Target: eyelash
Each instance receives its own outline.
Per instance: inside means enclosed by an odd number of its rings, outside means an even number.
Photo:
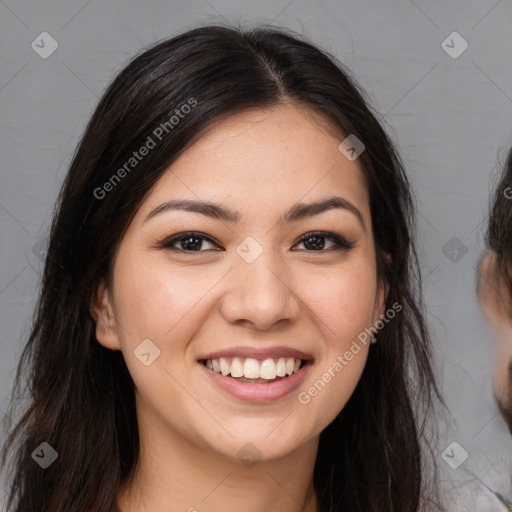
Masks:
[[[308,252],[318,252],[347,251],[354,248],[356,245],[348,241],[344,238],[329,232],[313,231],[301,236],[295,245],[299,244],[313,237],[320,237],[330,240],[334,246],[328,249],[322,249],[317,251],[313,250],[305,250]],[[206,252],[206,250],[199,250],[197,251],[189,250],[173,247],[173,245],[182,240],[193,237],[194,238],[203,239],[215,245],[219,245],[210,237],[203,233],[195,231],[189,231],[176,234],[167,238],[158,244],[158,248],[178,251],[186,254]]]

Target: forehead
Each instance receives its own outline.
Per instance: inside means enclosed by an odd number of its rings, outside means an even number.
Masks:
[[[261,208],[263,202],[266,209],[285,208],[288,203],[314,200],[337,194],[356,204],[364,212],[369,215],[368,199],[364,173],[358,161],[350,161],[340,151],[338,147],[345,135],[319,114],[308,108],[286,105],[273,108],[236,113],[216,123],[200,136],[164,173],[154,187],[143,210],[149,210],[157,202],[173,198],[214,199],[218,201],[236,202]]]

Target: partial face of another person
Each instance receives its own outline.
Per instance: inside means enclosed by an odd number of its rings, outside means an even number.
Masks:
[[[496,362],[493,377],[493,386],[495,395],[501,411],[512,433],[512,291],[508,287],[498,267],[497,254],[490,250],[484,257],[480,264],[478,282],[478,297],[483,312],[494,333],[497,344],[497,351]]]
[[[314,438],[334,419],[350,398],[364,369],[370,345],[359,343],[361,349],[349,359],[343,357],[359,334],[376,323],[385,308],[385,288],[378,282],[368,193],[363,171],[357,160],[349,161],[337,148],[345,136],[331,127],[318,115],[307,109],[290,106],[234,114],[206,132],[166,170],[142,203],[121,242],[114,261],[112,290],[99,289],[97,339],[107,348],[121,350],[135,384],[138,418],[147,428],[179,438],[209,452],[234,458],[248,441],[254,444],[264,460],[290,453]],[[178,205],[181,200],[211,204],[198,209],[196,205]],[[310,206],[331,199],[333,207]]]

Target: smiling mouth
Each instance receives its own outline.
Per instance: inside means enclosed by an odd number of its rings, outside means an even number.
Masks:
[[[241,382],[267,384],[287,379],[290,376],[300,371],[309,361],[291,357],[286,357],[268,358],[260,360],[253,358],[222,358],[201,360],[200,362],[209,369],[214,372]]]

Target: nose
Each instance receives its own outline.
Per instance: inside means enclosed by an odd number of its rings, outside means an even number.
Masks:
[[[222,300],[221,313],[226,321],[250,327],[255,330],[266,330],[279,322],[293,322],[298,318],[300,311],[300,300],[293,288],[293,280],[282,266],[277,266],[274,258],[264,252],[257,260],[251,263],[247,263],[241,259],[235,263],[235,268],[229,274],[229,287]]]

